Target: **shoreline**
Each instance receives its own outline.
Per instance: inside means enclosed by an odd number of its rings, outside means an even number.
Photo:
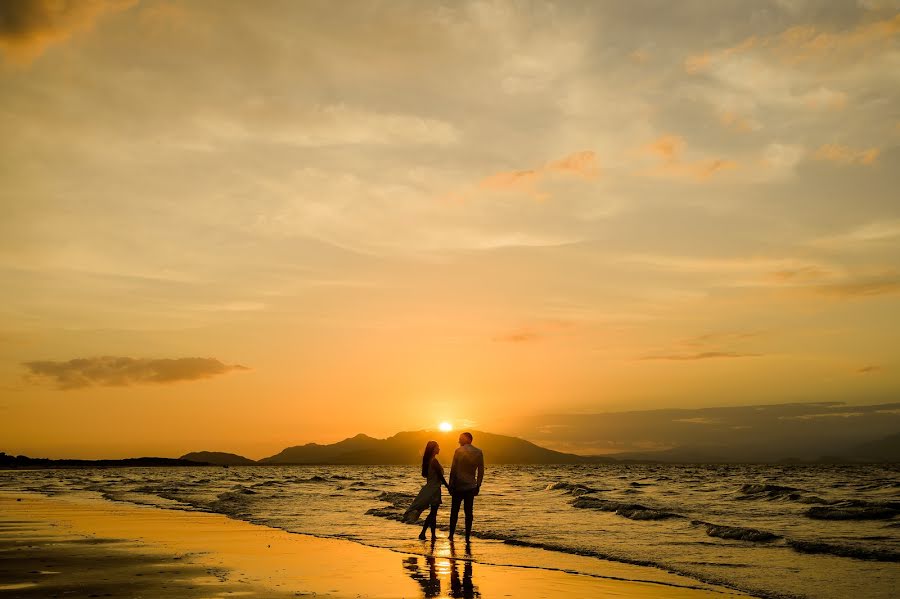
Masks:
[[[0,492],[0,572],[0,591],[10,597],[48,596],[48,589],[70,587],[83,590],[85,582],[97,584],[98,580],[72,579],[68,572],[88,553],[96,554],[94,564],[113,590],[108,596],[131,596],[121,591],[134,581],[115,574],[120,570],[136,575],[135,568],[157,573],[142,581],[151,597],[153,588],[165,588],[166,597],[194,597],[196,588],[205,589],[206,596],[302,596],[306,594],[335,597],[430,597],[463,596],[576,597],[605,595],[639,599],[695,599],[749,595],[652,568],[572,556],[571,563],[589,559],[602,574],[576,573],[566,567],[565,559],[551,567],[540,566],[542,549],[508,548],[535,564],[529,567],[482,563],[466,553],[462,543],[452,546],[442,537],[431,547],[416,546],[411,553],[374,547],[347,540],[309,536],[236,520],[220,514],[180,511],[108,501],[83,495],[48,497],[34,492]],[[16,558],[33,553],[40,558],[42,543],[54,545],[55,574],[41,574],[42,568],[11,570],[9,545],[31,537],[33,548],[18,548]],[[174,576],[173,563],[182,568]]]

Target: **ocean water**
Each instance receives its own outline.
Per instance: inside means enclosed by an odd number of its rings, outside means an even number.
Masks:
[[[590,556],[577,562],[589,575],[594,558],[649,565],[767,597],[841,599],[849,597],[895,598],[900,588],[900,467],[888,465],[817,466],[604,464],[569,466],[490,466],[475,508],[474,536],[494,542],[473,541],[472,560],[517,565],[515,553],[496,549],[516,545],[542,547],[540,567],[553,568],[566,555]],[[78,494],[170,509],[207,511],[289,531],[336,538],[426,555],[430,546],[415,539],[420,527],[399,523],[399,517],[424,481],[413,466],[252,466],[244,467],[152,468],[0,471],[0,489],[38,492],[49,495]],[[437,520],[445,531],[449,514],[448,496]]]

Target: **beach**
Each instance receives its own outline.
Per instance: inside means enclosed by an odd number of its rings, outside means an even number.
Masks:
[[[2,492],[0,496],[0,594],[4,597],[283,597],[294,596],[361,597],[582,597],[589,596],[694,599],[743,595],[737,592],[647,567],[603,561],[595,575],[573,574],[554,556],[554,570],[540,567],[540,549],[511,547],[506,550],[521,552],[521,561],[535,564],[526,568],[479,563],[468,556],[462,542],[453,547],[442,537],[423,555],[363,545],[349,541],[297,534],[232,519],[219,514],[179,511],[111,502],[87,496],[46,497],[36,493]],[[493,542],[477,539],[473,545]]]

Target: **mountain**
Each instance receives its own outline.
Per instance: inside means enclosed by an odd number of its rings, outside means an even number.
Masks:
[[[233,453],[220,452],[200,451],[198,452],[191,452],[182,456],[178,459],[208,464],[219,465],[252,465],[257,463],[253,460]]]
[[[205,464],[179,459],[152,457],[133,458],[113,460],[50,459],[44,458],[31,458],[23,455],[13,456],[0,452],[0,469],[45,469],[68,468],[100,468],[123,467],[169,467],[173,466],[194,467]]]
[[[730,445],[723,444],[685,445],[661,451],[633,452],[613,454],[617,460],[624,461],[676,463],[845,463],[900,462],[900,432],[885,437],[863,443],[851,445],[844,444],[837,447],[830,447],[826,439],[815,443],[801,443],[788,447],[770,447],[760,444],[737,443]]]
[[[453,453],[458,445],[458,432],[415,431],[399,433],[386,439],[377,439],[361,434],[333,444],[323,445],[313,443],[287,448],[278,454],[258,461],[262,464],[413,464],[420,460],[425,444],[430,440],[436,440],[441,448],[441,461],[449,465]],[[490,464],[567,464],[609,462],[616,461],[608,458],[588,457],[554,451],[539,446],[520,438],[471,430],[474,438],[473,444],[484,451],[486,462]]]
[[[900,462],[900,432],[880,439],[861,444],[854,447],[847,453],[849,457],[860,459],[865,459],[879,461],[896,462]]]

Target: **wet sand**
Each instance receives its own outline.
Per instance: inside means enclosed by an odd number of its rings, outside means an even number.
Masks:
[[[370,547],[349,541],[296,534],[226,518],[218,514],[175,511],[106,501],[86,496],[47,497],[28,493],[0,493],[0,599],[47,597],[165,597],[190,599],[202,597],[291,597],[300,596],[412,598],[419,597],[575,597],[597,596],[642,599],[696,599],[737,596],[742,594],[650,568],[573,556],[563,556],[530,548],[510,547],[519,562],[532,562],[536,567],[514,567],[477,562],[477,542],[472,559],[461,542],[453,546],[443,537],[434,544],[411,542],[410,554]],[[589,560],[594,575],[575,574],[565,570],[585,571],[578,560]]]

